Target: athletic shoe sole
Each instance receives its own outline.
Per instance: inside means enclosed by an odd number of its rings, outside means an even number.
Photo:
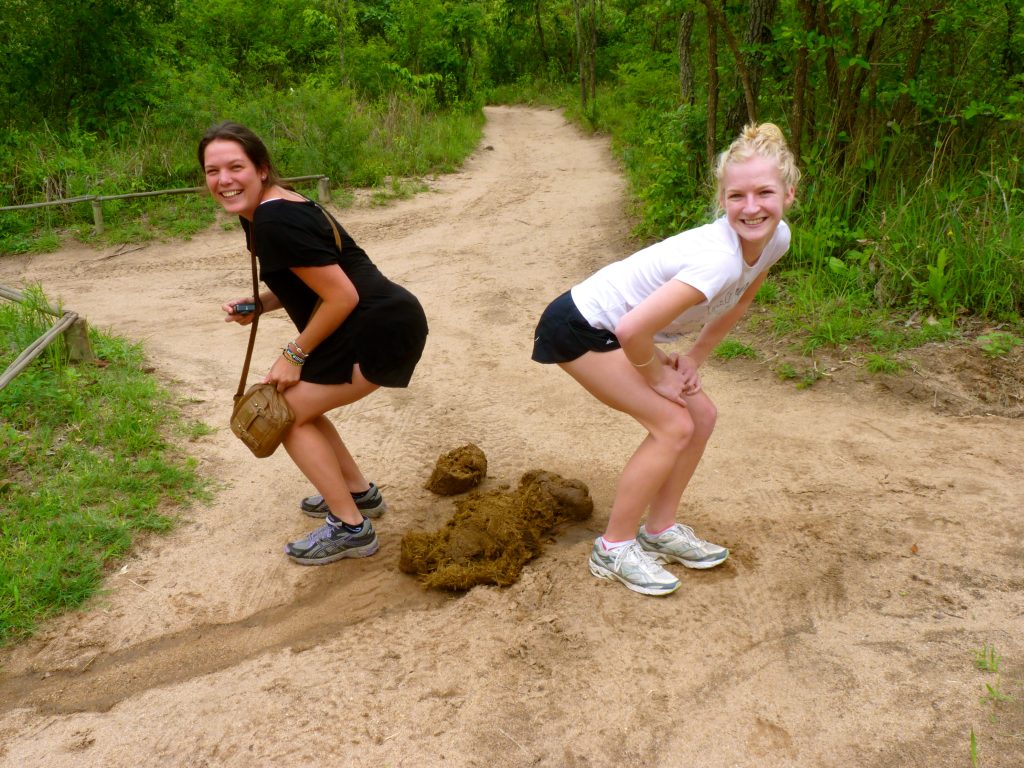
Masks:
[[[591,559],[589,561],[589,568],[592,575],[598,578],[611,581],[618,581],[631,590],[638,593],[654,596],[666,596],[678,590],[681,585],[678,579],[673,587],[647,587],[631,583],[609,569],[608,569]]]
[[[665,554],[657,551],[644,548],[646,553],[653,559],[661,564],[672,563],[680,564],[687,568],[700,570],[713,568],[725,562],[729,555],[728,549],[720,559],[701,561],[688,560],[672,555]]]
[[[324,565],[346,558],[358,558],[371,556],[377,552],[379,548],[379,542],[376,538],[371,542],[362,546],[342,550],[334,554],[323,557],[311,558],[293,555],[290,553],[286,552],[287,556],[296,563],[313,566]]]

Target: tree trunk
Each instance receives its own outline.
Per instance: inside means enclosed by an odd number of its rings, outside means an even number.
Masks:
[[[748,68],[722,9],[712,0],[705,0],[705,4],[708,9],[709,14],[714,16],[724,35],[728,46],[736,63],[737,73],[741,81],[748,121],[757,122],[757,110]]]
[[[925,15],[918,28],[908,60],[903,80],[904,84],[908,84],[916,78],[925,46],[930,38],[935,24],[933,10],[925,11]],[[897,100],[892,113],[894,122],[899,125],[903,124],[912,109],[909,96],[904,92]]]
[[[791,139],[791,147],[794,154],[798,159],[801,155],[803,138],[805,102],[804,98],[806,89],[808,64],[808,52],[806,46],[801,46],[798,51],[794,74],[792,108],[790,121]]]
[[[864,58],[869,64],[868,70],[860,69],[855,76],[854,86],[851,91],[853,99],[851,106],[854,113],[851,120],[854,134],[864,139],[861,143],[863,157],[878,157],[880,140],[883,133],[884,120],[879,119],[877,112],[877,88],[879,73],[878,61],[880,56],[884,31],[888,27],[887,22],[893,10],[896,0],[889,0],[881,21],[877,23],[866,44]],[[868,90],[865,98],[860,98],[866,84]]]
[[[337,26],[337,39],[339,68],[341,83],[348,82],[346,66],[345,21],[348,14],[348,0],[336,0],[328,7],[333,10]]]
[[[838,64],[834,47],[828,46],[826,52],[826,77],[829,96],[833,103],[838,98],[839,86]],[[815,8],[815,22],[818,34],[829,41],[835,37],[832,32],[826,3],[822,0],[817,0]]]
[[[588,60],[590,96],[592,109],[596,108],[596,60],[597,38],[597,15],[596,0],[590,0],[590,18]]]
[[[759,87],[765,58],[760,49],[773,43],[771,28],[780,5],[779,0],[749,0],[749,7],[746,31],[744,37],[744,47],[750,52],[744,57],[755,113],[758,113]],[[730,109],[727,121],[727,128],[730,134],[738,134],[744,123],[744,104],[737,99]],[[748,108],[747,120],[754,122],[750,117]]]
[[[1014,48],[1014,34],[1020,22],[1021,9],[1019,0],[1008,0],[1004,3],[1007,17],[1007,35],[1002,58],[1005,74],[1008,79],[1020,73],[1022,69],[1022,58],[1019,52]]]
[[[692,105],[694,101],[694,76],[692,56],[692,33],[695,22],[695,12],[691,10],[683,13],[680,18],[677,42],[677,46],[679,61],[679,72],[680,94],[682,103]]]
[[[586,80],[587,69],[585,51],[585,40],[582,22],[581,13],[580,0],[573,0],[573,7],[577,41],[577,53],[579,72],[581,103],[582,108],[585,114],[588,109],[588,90]]]
[[[705,6],[707,10],[708,38],[708,110],[706,132],[706,149],[707,167],[713,170],[717,146],[717,117],[719,84],[717,52],[718,40],[717,32],[716,15],[712,7],[713,0],[705,0]]]
[[[542,59],[546,67],[549,57],[546,47],[542,22],[541,8],[541,4],[540,0],[535,0],[534,5],[534,13],[535,23]]]
[[[791,146],[794,154],[798,159],[801,155],[807,120],[806,114],[807,106],[806,100],[809,63],[809,53],[806,45],[801,45],[798,51],[794,76],[791,121]],[[803,21],[804,32],[809,33],[815,30],[814,11],[810,0],[797,0],[797,6]]]
[[[581,5],[583,0],[573,0],[573,5],[577,36],[577,47],[579,55],[579,71],[581,91],[581,103],[584,113],[590,114],[594,108],[596,100],[596,71],[597,13],[596,0],[586,0],[586,6]]]

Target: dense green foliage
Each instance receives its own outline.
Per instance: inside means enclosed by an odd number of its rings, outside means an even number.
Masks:
[[[51,346],[0,393],[0,635],[0,644],[31,630],[38,618],[81,604],[96,589],[110,561],[125,554],[137,532],[166,530],[173,522],[166,509],[169,501],[177,507],[203,495],[202,485],[191,463],[182,463],[169,441],[171,428],[182,427],[165,394],[141,368],[142,354],[137,346],[94,332],[90,339],[103,366],[68,366],[61,338]],[[28,306],[0,300],[0,371],[49,327],[53,319],[32,308],[47,304],[39,291],[30,291]],[[201,426],[192,428],[194,434],[205,431]]]
[[[748,120],[772,120],[782,125],[800,157],[806,179],[791,217],[798,232],[789,266],[831,301],[847,297],[860,309],[924,311],[950,319],[966,313],[995,320],[1018,320],[1022,309],[1024,180],[1024,27],[1020,4],[957,0],[659,0],[286,0],[253,8],[221,0],[0,1],[0,51],[9,65],[0,74],[0,205],[199,184],[192,148],[199,132],[216,119],[239,118],[267,137],[286,174],[327,173],[336,185],[379,184],[387,177],[430,173],[456,166],[477,136],[481,103],[545,93],[589,126],[611,133],[631,182],[641,238],[660,237],[708,218],[710,160]],[[0,250],[54,247],[53,227],[89,238],[90,210],[83,205],[33,212],[0,213]],[[152,231],[186,235],[210,219],[180,200],[173,215],[161,214],[165,203],[112,203],[113,238],[136,238]]]

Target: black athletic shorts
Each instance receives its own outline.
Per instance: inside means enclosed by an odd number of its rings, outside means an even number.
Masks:
[[[416,297],[404,288],[399,287],[395,294],[386,301],[379,302],[362,316],[356,344],[358,361],[363,375],[368,381],[383,387],[402,388],[408,386],[414,370],[422,355],[428,333],[427,321],[422,307]]]
[[[358,306],[332,335],[311,353],[301,371],[301,380],[321,384],[351,383],[353,367],[357,362],[364,377],[378,386],[399,388],[408,386],[414,370],[423,352],[428,332],[427,321],[421,305],[414,295],[402,287],[394,285],[385,297],[377,297],[367,304]]]
[[[582,315],[572,300],[571,293],[567,291],[550,303],[543,313],[536,328],[532,359],[537,362],[546,364],[567,362],[577,359],[588,351],[603,352],[618,349],[622,346],[612,332],[592,327]]]

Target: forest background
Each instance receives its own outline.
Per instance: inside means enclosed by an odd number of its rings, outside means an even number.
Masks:
[[[791,218],[798,234],[786,271],[768,285],[760,301],[793,308],[775,313],[776,331],[803,333],[805,350],[865,339],[877,350],[955,336],[969,318],[1001,331],[994,348],[1016,344],[1021,330],[1024,124],[1024,24],[1019,0],[659,0],[277,0],[255,8],[222,0],[0,0],[0,206],[200,185],[195,144],[205,127],[227,117],[248,124],[264,137],[286,175],[327,174],[335,187],[376,186],[383,197],[417,189],[409,180],[454,169],[478,141],[484,103],[526,101],[559,104],[586,129],[609,132],[630,183],[639,239],[652,240],[705,221],[713,214],[709,181],[712,158],[750,120],[780,123],[800,159],[805,180]],[[109,231],[97,236],[87,204],[0,213],[0,253],[56,249],[65,237],[105,243],[187,235],[212,223],[214,209],[198,196],[104,202]]]

